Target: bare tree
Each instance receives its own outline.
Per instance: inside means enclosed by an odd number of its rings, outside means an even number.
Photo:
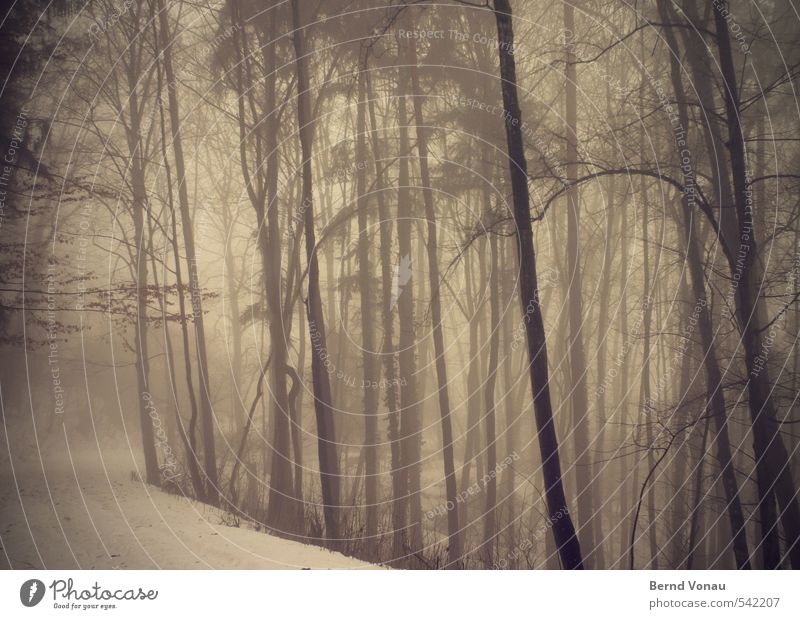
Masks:
[[[189,284],[191,292],[193,318],[195,329],[195,344],[197,348],[200,397],[200,413],[203,438],[203,471],[207,479],[206,498],[211,504],[218,504],[220,490],[218,482],[215,442],[215,424],[211,396],[210,378],[206,347],[206,341],[198,267],[195,248],[194,233],[190,211],[180,121],[180,114],[177,96],[178,87],[172,63],[172,45],[174,41],[169,29],[169,17],[163,0],[158,0],[158,13],[160,28],[160,40],[163,46],[160,52],[162,56],[167,86],[170,125],[182,226],[188,269]]]
[[[408,45],[408,61],[413,102],[420,170],[427,228],[427,252],[430,288],[430,306],[433,334],[435,362],[438,383],[437,392],[441,420],[443,464],[448,504],[455,504],[457,492],[454,459],[453,436],[441,312],[439,264],[436,217],[428,161],[427,130],[423,116],[423,99],[417,66],[416,42],[412,39]],[[458,510],[450,509],[447,514],[449,540],[448,549],[449,565],[454,566],[462,557]]]
[[[302,167],[302,198],[299,210],[304,222],[307,265],[308,291],[306,307],[310,337],[312,345],[312,377],[315,399],[314,403],[317,425],[319,462],[326,536],[329,546],[336,548],[339,543],[338,512],[340,497],[340,484],[332,401],[329,375],[324,364],[327,354],[325,323],[320,293],[319,270],[314,228],[312,158],[314,123],[310,102],[309,80],[307,72],[307,58],[305,48],[305,23],[302,19],[299,0],[291,0],[297,91],[297,105],[298,131],[301,145]]]
[[[547,353],[538,288],[527,179],[527,166],[521,130],[521,112],[518,99],[513,27],[511,7],[508,0],[495,0],[493,6],[497,25],[501,83],[505,116],[509,165],[518,248],[518,261],[520,276],[520,297],[528,349],[530,378],[534,404],[548,512],[553,525],[552,530],[563,566],[567,569],[583,569],[583,564],[580,546],[568,509],[563,487],[557,438],[554,427],[548,380]]]

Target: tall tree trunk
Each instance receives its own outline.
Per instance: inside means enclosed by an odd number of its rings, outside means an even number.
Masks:
[[[615,228],[618,206],[615,202],[615,177],[611,176],[607,181],[606,196],[606,229],[601,280],[599,287],[598,336],[596,364],[598,387],[595,392],[596,414],[599,426],[596,441],[596,452],[603,461],[606,457],[604,446],[604,439],[607,420],[606,404],[608,349],[608,340],[610,333],[609,317],[612,282],[612,269]],[[604,569],[605,559],[602,546],[604,538],[602,530],[602,516],[598,507],[594,507],[599,510],[592,518],[594,526],[594,566],[598,569]],[[607,468],[607,464],[593,462],[595,471]],[[595,495],[595,500],[599,500],[599,496]]]
[[[338,510],[340,501],[340,484],[330,380],[325,364],[328,355],[325,331],[325,324],[320,292],[319,273],[314,225],[313,199],[312,156],[314,126],[309,96],[309,80],[307,74],[304,25],[300,13],[300,0],[291,0],[297,88],[297,115],[302,157],[302,199],[300,209],[304,222],[306,253],[308,265],[308,294],[306,302],[309,331],[312,345],[312,377],[315,400],[314,404],[317,424],[319,465],[326,535],[329,547],[339,548]]]
[[[723,156],[727,149],[717,109],[717,103],[712,87],[714,82],[713,73],[703,60],[706,55],[706,48],[696,37],[692,36],[684,29],[680,29],[683,36],[686,52],[685,56],[692,71],[692,83],[696,89],[703,116],[702,126],[706,151],[710,158],[709,166],[722,238],[730,249],[734,247],[738,226],[730,180],[728,161]],[[760,473],[756,463],[756,480],[760,474],[765,483],[756,483],[760,496],[759,507],[761,526],[761,550],[763,566],[776,566],[779,561],[779,534],[776,517],[774,496],[770,497],[761,494],[769,485],[769,478],[763,471]],[[694,1],[684,3],[684,7],[688,16],[695,24],[699,23]],[[735,273],[735,266],[730,264],[731,273]]]
[[[481,450],[480,439],[480,375],[479,326],[481,314],[480,294],[485,288],[485,283],[479,279],[477,285],[473,286],[474,252],[464,257],[466,306],[469,314],[469,343],[466,379],[467,406],[467,421],[466,438],[459,485],[462,494],[467,491],[470,485],[471,469],[477,453]],[[464,523],[465,533],[469,522],[469,501],[464,501],[460,511],[460,521]],[[482,238],[475,243],[478,252],[482,251]],[[480,478],[480,467],[475,475]]]
[[[143,178],[140,183],[141,167],[135,162],[132,167],[132,173],[135,190],[133,210],[134,229],[136,241],[137,305],[135,339],[137,382],[139,393],[140,425],[145,463],[146,483],[156,486],[160,486],[160,475],[154,435],[153,421],[148,409],[148,399],[145,394],[149,392],[148,380],[149,372],[147,309],[148,283],[146,239],[144,222],[146,203]]]
[[[501,359],[503,374],[503,385],[502,389],[506,430],[505,434],[507,455],[512,455],[515,443],[511,430],[517,420],[512,406],[513,384],[513,356],[516,348],[512,329],[514,325],[509,312],[503,310],[501,320],[501,340],[503,353]],[[497,291],[502,307],[513,293],[513,286],[508,277],[510,261],[514,259],[510,255],[509,244],[501,238],[498,245],[499,259],[499,282]],[[504,474],[504,485],[507,491],[514,488],[514,475],[508,475],[506,470]]]
[[[696,427],[693,417],[692,393],[693,377],[697,377],[693,354],[697,352],[692,334],[679,336],[677,347],[685,352],[684,358],[680,369],[680,376],[675,395],[676,406],[674,416],[678,432],[675,441],[675,454],[671,459],[673,466],[673,483],[674,491],[670,500],[671,512],[669,528],[671,534],[669,554],[672,568],[678,569],[684,558],[685,553],[683,531],[687,518],[686,506],[688,491],[687,467],[691,459],[690,446],[689,441]],[[689,325],[693,319],[694,302],[685,272],[680,275],[679,285],[682,310],[679,315],[682,325]],[[676,223],[679,227],[682,223],[677,215]]]
[[[727,411],[722,382],[722,375],[717,361],[710,307],[707,301],[704,274],[701,261],[701,253],[694,224],[694,214],[692,206],[696,197],[693,192],[686,191],[681,200],[684,226],[683,239],[686,247],[699,328],[703,346],[703,360],[706,372],[707,393],[710,411],[714,418],[716,427],[716,445],[733,541],[733,549],[738,569],[750,569],[750,563],[745,524],[731,451],[727,420]],[[686,94],[682,83],[679,51],[674,31],[668,27],[664,31],[670,54],[670,74],[678,106],[679,134],[678,146],[685,145],[684,136],[689,127],[689,117],[686,102]],[[666,0],[659,0],[658,5],[662,22],[670,23],[671,17]],[[690,172],[683,181],[686,187],[693,186],[694,180]]]
[[[485,388],[485,426],[487,453],[487,474],[489,478],[486,484],[486,497],[484,517],[484,564],[488,567],[494,566],[494,552],[496,529],[496,517],[495,513],[497,497],[497,486],[496,471],[497,467],[495,409],[495,389],[498,364],[500,328],[499,305],[499,277],[498,244],[497,237],[493,233],[490,237],[491,264],[490,269],[490,285],[489,290],[491,311],[490,334],[490,347],[487,378]]]
[[[288,342],[289,337],[284,308],[281,300],[282,284],[282,238],[279,220],[278,186],[280,159],[279,152],[279,138],[280,124],[278,119],[276,90],[277,50],[277,18],[269,18],[268,42],[264,48],[266,79],[266,108],[267,112],[265,145],[266,155],[266,213],[263,212],[263,202],[254,204],[258,218],[258,242],[262,265],[269,322],[270,347],[272,362],[270,374],[270,413],[273,425],[271,452],[271,467],[267,519],[271,526],[281,531],[298,531],[300,505],[293,481],[291,451],[290,447],[292,424],[290,408],[295,404],[289,402],[287,391]]]
[[[512,333],[512,312],[504,311],[502,320],[503,364],[503,384],[502,388],[505,420],[505,451],[507,456],[512,456],[516,451],[516,433],[520,431],[518,425],[519,411],[514,405],[513,400],[514,383],[513,376],[513,359],[516,346],[515,337]],[[509,465],[503,473],[503,479],[504,487],[503,494],[508,516],[507,535],[511,545],[516,545],[517,518],[515,497],[516,493],[516,482],[515,469]],[[503,306],[510,300],[513,293],[512,286],[507,276],[508,272],[508,266],[514,258],[510,258],[510,244],[502,242],[502,247],[500,272],[501,282],[498,292],[501,296]]]
[[[655,466],[653,424],[652,416],[654,408],[651,396],[650,372],[652,350],[651,346],[652,314],[654,302],[654,295],[657,285],[653,280],[659,276],[661,253],[660,249],[663,245],[663,224],[654,263],[652,280],[649,258],[650,245],[649,236],[649,218],[650,206],[645,176],[641,176],[639,190],[643,206],[642,222],[643,290],[642,310],[643,314],[643,343],[639,415],[643,416],[647,445],[647,468],[650,473],[645,480],[642,491],[647,493],[648,528],[650,549],[650,561],[646,564],[653,569],[658,569],[658,552],[655,507],[655,485],[649,485]],[[639,89],[639,106],[643,108],[646,74],[642,66]],[[639,152],[645,152],[645,135],[643,126],[639,128]],[[634,565],[634,551],[635,537],[631,537],[631,570]],[[644,54],[644,37],[640,36],[640,53]],[[635,422],[638,431],[641,421],[637,418]],[[636,523],[634,515],[633,528],[635,532]]]
[[[362,326],[362,354],[364,389],[364,430],[366,537],[367,546],[371,554],[377,542],[378,473],[377,434],[377,403],[379,367],[375,354],[373,316],[374,307],[372,295],[369,243],[368,234],[368,204],[365,166],[360,164],[367,159],[366,135],[367,131],[366,116],[366,90],[367,50],[362,50],[359,62],[357,122],[356,132],[357,148],[356,159],[357,163],[356,185],[359,234],[358,243],[360,303]]]
[[[133,195],[132,216],[134,225],[135,243],[137,306],[135,329],[135,350],[140,424],[145,464],[146,482],[152,485],[160,486],[160,476],[154,436],[153,420],[150,416],[145,394],[149,392],[148,382],[149,374],[147,307],[148,281],[146,239],[144,219],[148,214],[147,196],[145,180],[145,159],[142,149],[142,129],[137,87],[139,77],[131,66],[127,75],[130,92],[130,128],[128,132],[128,147],[131,158],[130,166]],[[132,57],[136,54],[132,51]]]
[[[569,320],[569,334],[570,402],[575,459],[574,471],[577,502],[578,535],[588,566],[594,565],[593,515],[594,511],[593,490],[594,485],[591,459],[589,449],[589,416],[586,377],[587,371],[582,329],[583,321],[582,280],[582,256],[580,240],[580,192],[576,183],[566,193],[567,207],[567,268]],[[567,44],[565,68],[565,96],[566,174],[568,183],[574,183],[578,175],[578,142],[576,57],[573,44]],[[568,33],[575,33],[574,8],[573,2],[564,2],[564,29]]]
[[[722,0],[714,4],[716,39],[722,77],[728,133],[728,145],[734,188],[734,200],[738,223],[738,259],[736,263],[741,275],[736,291],[737,308],[748,376],[747,384],[757,466],[764,467],[763,475],[756,475],[762,500],[774,491],[780,511],[780,518],[792,567],[800,569],[800,509],[788,455],[780,431],[780,425],[771,395],[771,385],[767,366],[759,369],[757,361],[761,352],[765,309],[759,297],[762,275],[754,229],[752,193],[747,165],[736,75],[726,17],[729,2]],[[770,523],[762,521],[762,527],[769,527]]]
[[[644,416],[644,422],[647,445],[647,460],[648,470],[652,471],[655,467],[653,426],[652,416],[655,411],[651,395],[650,366],[652,351],[651,344],[652,318],[655,284],[652,284],[649,260],[649,203],[646,193],[646,187],[642,176],[641,190],[644,206],[642,225],[643,235],[642,243],[644,262],[643,267],[644,281],[643,285],[644,295],[642,304],[643,308],[643,348],[642,359],[640,401],[639,413]],[[655,486],[650,483],[650,487],[645,490],[647,494],[648,526],[647,530],[650,546],[650,560],[647,565],[649,569],[658,569],[658,548],[656,538],[655,495]],[[653,273],[658,276],[660,264],[660,252],[656,257]],[[636,423],[638,427],[640,422],[637,418]],[[644,484],[649,484],[649,478]],[[633,548],[630,555],[633,557]]]
[[[619,321],[619,346],[615,362],[619,369],[618,393],[619,397],[617,408],[621,411],[620,422],[624,425],[629,423],[628,406],[629,402],[631,358],[630,360],[631,338],[628,320],[628,286],[623,283],[618,311]],[[628,201],[624,195],[621,201],[620,224],[620,270],[624,283],[628,279],[630,272],[629,260],[628,211]],[[630,471],[630,459],[626,453],[618,453],[618,459],[619,469],[617,486],[619,495],[616,501],[620,507],[620,520],[624,519],[628,502],[628,491],[631,486],[627,481]],[[623,560],[627,550],[628,539],[624,526],[618,526],[620,543],[618,556],[619,560]],[[639,469],[634,466],[634,473]]]
[[[580,545],[568,509],[564,491],[549,389],[546,341],[539,297],[530,210],[526,160],[522,135],[522,121],[518,98],[512,13],[509,0],[494,0],[494,12],[497,24],[500,71],[515,223],[517,232],[521,308],[524,316],[529,362],[529,369],[549,517],[553,525],[552,530],[563,567],[567,569],[583,569]]]
[[[401,380],[400,428],[402,459],[401,482],[409,515],[406,544],[410,547],[401,549],[404,554],[418,552],[421,547],[421,509],[419,496],[421,447],[419,406],[417,394],[416,340],[414,318],[413,272],[411,266],[412,247],[411,230],[415,214],[411,200],[409,166],[409,143],[406,101],[406,91],[408,87],[408,71],[401,68],[398,87],[399,161],[397,231],[400,260],[395,271],[393,298],[398,308],[399,320],[399,364]]]
[[[197,451],[196,426],[198,415],[198,409],[193,379],[188,322],[185,303],[184,288],[178,239],[171,167],[168,160],[166,127],[162,96],[163,89],[160,63],[157,59],[157,95],[161,144],[161,152],[164,166],[171,235],[167,232],[173,255],[179,314],[179,321],[182,339],[183,359],[187,389],[190,405],[190,419],[188,433],[184,427],[183,419],[176,402],[176,417],[179,433],[183,442],[188,466],[196,499],[205,503],[206,494]],[[156,20],[151,20],[155,44],[160,48],[158,31],[156,25]],[[170,379],[172,384],[177,386],[172,369]],[[164,323],[165,335],[168,328],[166,318]]]
[[[436,370],[438,383],[437,390],[441,422],[443,467],[444,471],[447,501],[456,503],[457,493],[454,459],[453,436],[443,333],[441,311],[440,278],[438,260],[437,224],[430,178],[428,156],[427,131],[423,116],[423,98],[420,86],[417,64],[416,42],[410,39],[408,48],[419,160],[427,229],[427,251],[430,291],[430,301]],[[454,567],[462,558],[458,512],[458,509],[450,509],[448,513],[448,550],[449,566]]]
[[[693,568],[695,555],[697,547],[697,537],[700,529],[702,516],[703,491],[704,466],[707,447],[707,439],[710,423],[710,419],[706,419],[704,423],[704,427],[701,444],[698,450],[698,455],[695,473],[695,482],[690,520],[690,529],[685,569],[690,570]]]
[[[392,505],[393,553],[395,558],[402,556],[406,523],[405,497],[406,487],[403,481],[399,420],[396,357],[394,345],[394,322],[392,302],[393,281],[391,260],[392,252],[392,218],[384,192],[386,187],[384,176],[385,163],[382,157],[370,72],[366,71],[366,79],[367,95],[371,129],[373,154],[376,165],[376,187],[380,224],[380,253],[382,288],[382,304],[381,311],[383,330],[382,355],[386,382],[386,403],[388,411],[388,435],[390,446],[392,493],[393,498]]]
[[[186,181],[185,163],[181,137],[180,118],[177,95],[177,84],[172,62],[172,46],[173,39],[170,31],[167,12],[164,0],[157,0],[162,48],[161,48],[168,93],[168,106],[178,188],[179,205],[188,267],[189,283],[191,291],[200,384],[200,409],[203,438],[203,453],[204,473],[207,479],[206,498],[213,505],[218,504],[220,491],[218,481],[214,432],[215,424],[211,398],[210,377],[208,367],[201,293],[193,230]]]

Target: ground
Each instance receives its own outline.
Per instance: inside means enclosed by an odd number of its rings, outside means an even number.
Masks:
[[[64,439],[46,444],[18,444],[2,436],[5,454],[0,471],[0,559],[3,568],[28,569],[192,569],[369,569],[375,566],[314,546],[286,540],[257,531],[248,522],[240,521],[240,527],[229,526],[231,520],[222,511],[141,483],[131,473],[138,467],[131,451],[102,449],[97,445],[66,446]]]

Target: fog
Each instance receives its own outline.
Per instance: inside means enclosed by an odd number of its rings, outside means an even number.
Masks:
[[[797,69],[800,59],[798,17],[791,3],[681,0],[653,2],[449,2],[66,0],[14,5],[2,25],[0,343],[4,483],[15,489],[0,504],[4,524],[25,513],[25,489],[74,468],[70,483],[92,488],[106,458],[124,483],[210,507],[229,525],[334,550],[369,563],[409,569],[619,569],[792,568],[800,566],[800,509],[797,498],[800,295]],[[2,534],[9,568],[60,518],[56,508],[25,539]],[[52,558],[46,567],[73,567],[66,556]],[[80,499],[67,493],[59,500],[77,508]]]

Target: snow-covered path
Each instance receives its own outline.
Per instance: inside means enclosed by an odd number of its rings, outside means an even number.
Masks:
[[[281,539],[249,528],[242,520],[241,528],[225,526],[221,511],[182,497],[167,494],[133,480],[131,474],[135,467],[132,456],[122,451],[100,452],[96,446],[67,449],[24,449],[11,443],[12,461],[5,457],[0,474],[0,562],[1,568],[98,569],[299,569],[369,569],[375,566],[318,547]]]

